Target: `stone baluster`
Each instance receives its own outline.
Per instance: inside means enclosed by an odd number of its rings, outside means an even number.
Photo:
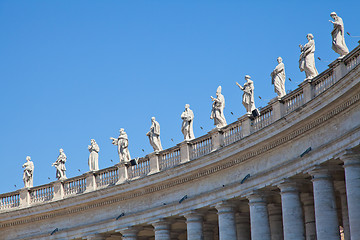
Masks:
[[[281,204],[277,203],[271,203],[269,204],[268,204],[269,224],[270,224],[271,240],[279,240],[284,239],[283,229],[282,214]]]
[[[339,227],[337,215],[336,202],[333,183],[329,169],[326,167],[317,167],[309,172],[312,177],[314,197],[315,215],[317,238],[317,240],[340,240]]]
[[[351,152],[347,152],[349,153],[343,155],[340,159],[344,162],[345,176],[346,190],[347,200],[350,231],[351,240],[360,239],[360,155]]]
[[[225,201],[219,203],[214,207],[217,209],[218,213],[218,217],[219,235],[219,239],[222,240],[236,239],[237,237],[236,227],[235,214],[235,209],[233,204]]]
[[[305,224],[306,240],[316,240],[316,230],[315,217],[314,200],[313,193],[301,193],[300,196],[303,204],[304,216]]]
[[[204,222],[203,229],[204,236],[204,240],[214,240],[214,230],[216,226],[214,223],[206,222]]]
[[[350,230],[348,214],[347,199],[346,195],[346,191],[345,182],[343,181],[335,181],[334,184],[335,190],[340,194],[341,208],[342,225],[344,232],[344,240],[350,240]]]
[[[188,141],[184,141],[179,144],[180,150],[180,163],[185,163],[189,161],[190,161],[190,156],[191,146],[189,142]]]
[[[158,152],[154,152],[148,155],[150,160],[149,159],[150,163],[150,172],[147,174],[149,175],[159,172],[159,154]]]
[[[184,215],[186,219],[187,229],[187,240],[203,240],[203,215],[195,211],[192,211]]]
[[[261,193],[254,193],[246,197],[249,199],[250,213],[251,235],[251,240],[271,240],[271,235],[269,221],[267,205],[266,197]]]
[[[171,226],[169,222],[163,219],[153,223],[155,235],[155,240],[171,240],[171,237],[170,232]]]
[[[118,168],[118,180],[116,184],[121,184],[125,182],[127,179],[128,181],[128,168],[126,164],[122,163],[119,163],[117,164]]]
[[[284,239],[289,240],[305,240],[304,224],[303,219],[302,205],[300,199],[298,183],[291,181],[286,181],[278,185],[281,191],[282,212],[283,220],[283,225]]]
[[[237,240],[250,240],[251,233],[250,228],[250,217],[248,212],[241,213],[239,212],[235,214],[236,223],[237,235]]]

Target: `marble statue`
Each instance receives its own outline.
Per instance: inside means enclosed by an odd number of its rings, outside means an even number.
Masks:
[[[211,114],[210,119],[214,119],[214,125],[218,128],[220,128],[226,126],[227,124],[224,114],[225,100],[224,96],[221,93],[221,87],[220,85],[217,89],[216,94],[217,97],[215,98],[211,96],[212,101],[213,101]]]
[[[119,158],[120,163],[126,163],[130,162],[131,159],[130,154],[128,148],[128,137],[126,133],[122,127],[120,130],[120,131],[119,135],[117,139],[111,137],[112,143],[113,145],[117,145],[117,147]]]
[[[272,82],[272,83],[274,86],[275,93],[277,93],[278,97],[282,98],[285,94],[286,96],[285,85],[285,79],[286,79],[284,63],[283,64],[282,59],[283,58],[279,57],[277,59],[278,64],[275,68],[271,74]]]
[[[318,75],[318,72],[315,66],[314,51],[315,53],[315,42],[313,38],[314,38],[312,34],[307,34],[308,43],[306,43],[303,47],[301,44],[299,45],[301,52],[299,62],[299,67],[301,72],[305,71],[306,77],[305,81],[313,78]]]
[[[90,171],[95,171],[99,170],[98,161],[98,153],[100,149],[98,145],[94,139],[91,139],[91,145],[88,145],[88,149],[90,153],[88,160],[88,163]]]
[[[61,150],[60,148],[59,152],[59,156],[58,156],[56,161],[51,165],[56,167],[56,177],[58,180],[62,180],[67,179],[66,174],[66,169],[65,165],[67,158],[62,148]]]
[[[160,137],[160,127],[159,123],[155,120],[155,117],[152,117],[151,120],[151,124],[152,122],[150,129],[148,133],[146,134],[149,138],[150,143],[153,148],[155,152],[161,151],[163,150],[162,147]]]
[[[189,108],[190,106],[191,105],[187,104],[186,103],[184,112],[181,115],[181,119],[183,120],[181,130],[184,136],[184,140],[191,140],[195,138],[193,130],[193,122],[194,116],[193,111]]]
[[[34,165],[32,161],[31,160],[30,156],[27,156],[26,159],[26,163],[24,163],[22,167],[24,168],[23,176],[24,186],[26,188],[33,187],[33,177]]]
[[[254,95],[254,86],[250,76],[246,74],[245,78],[246,82],[245,81],[244,86],[241,86],[237,81],[236,84],[243,92],[242,102],[247,112],[247,114],[251,114],[253,110],[257,109],[256,108],[255,106]]]
[[[333,27],[334,27],[331,33],[332,37],[332,48],[336,53],[340,54],[340,57],[342,57],[349,53],[349,51],[345,43],[345,39],[344,36],[345,34],[343,20],[334,12],[333,12],[329,15],[335,20],[333,21],[329,20],[332,24],[333,22]]]

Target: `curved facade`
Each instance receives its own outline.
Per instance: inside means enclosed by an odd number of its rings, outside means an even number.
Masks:
[[[304,82],[295,90],[280,99],[273,100],[270,104],[262,109],[260,117],[254,119],[245,116],[221,129],[214,129],[206,135],[188,142],[183,142],[172,148],[141,158],[137,166],[118,165],[65,180],[0,195],[0,223],[1,239],[121,239],[192,240],[196,239],[215,240],[276,240],[281,239],[304,240],[316,239],[320,240],[345,239],[360,240],[360,45],[345,57],[331,63],[328,69],[310,81]]]

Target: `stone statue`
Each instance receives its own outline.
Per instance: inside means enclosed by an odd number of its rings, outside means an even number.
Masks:
[[[91,139],[91,145],[88,145],[88,149],[90,153],[88,161],[88,163],[90,171],[95,171],[99,170],[98,161],[98,154],[99,150],[100,150],[98,145],[94,139]]]
[[[112,143],[113,145],[117,145],[117,147],[119,158],[120,163],[128,163],[131,159],[130,154],[128,148],[128,137],[126,133],[122,127],[120,130],[120,131],[119,135],[117,139],[111,137]]]
[[[220,128],[226,126],[227,124],[224,114],[225,100],[224,96],[221,93],[221,87],[220,85],[217,89],[216,94],[217,98],[215,98],[211,96],[212,101],[213,101],[211,114],[210,119],[214,119],[214,125],[218,128]]]
[[[66,169],[65,165],[67,158],[62,148],[58,151],[60,152],[58,158],[57,156],[57,160],[51,165],[56,167],[56,177],[58,180],[62,180],[67,179],[66,174]]]
[[[253,81],[249,79],[251,79],[252,78],[248,75],[246,75],[245,78],[246,82],[243,87],[237,82],[236,83],[236,84],[243,92],[242,102],[247,112],[247,114],[251,114],[253,110],[257,109],[256,108],[255,106],[254,95],[254,88]]]
[[[148,133],[146,134],[149,138],[150,143],[153,148],[155,152],[161,151],[163,150],[162,147],[160,137],[160,127],[159,123],[155,120],[155,117],[152,117],[151,120],[152,123],[150,129]]]
[[[349,53],[349,51],[345,43],[344,34],[345,34],[343,20],[334,12],[333,12],[329,15],[335,20],[333,21],[329,20],[332,24],[333,22],[333,27],[334,27],[331,33],[332,37],[332,49],[342,57]]]
[[[24,185],[25,188],[33,187],[33,177],[34,165],[32,161],[31,160],[30,156],[27,156],[26,159],[26,164],[25,162],[22,166],[24,169],[23,177]]]
[[[315,42],[313,38],[314,38],[312,34],[307,34],[308,43],[306,43],[303,47],[301,44],[299,45],[301,52],[299,62],[299,67],[301,72],[305,71],[306,77],[305,81],[313,78],[318,75],[318,72],[315,66],[314,51],[315,53]]]
[[[193,111],[189,108],[190,106],[191,105],[187,104],[186,103],[184,112],[181,115],[181,119],[183,120],[181,130],[184,136],[184,140],[191,140],[195,138],[193,130],[193,122],[194,116]]]
[[[275,93],[277,93],[278,97],[282,98],[285,94],[286,96],[285,85],[285,79],[286,79],[284,63],[283,64],[282,59],[283,58],[279,57],[277,59],[278,64],[271,74],[272,82],[272,83],[274,86]]]

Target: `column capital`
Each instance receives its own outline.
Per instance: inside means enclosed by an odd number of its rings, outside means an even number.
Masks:
[[[104,240],[107,238],[102,235],[98,233],[94,233],[96,234],[93,234],[86,236],[81,239],[86,240]]]
[[[123,238],[126,237],[135,237],[136,239],[137,235],[137,234],[140,230],[140,228],[138,227],[129,227],[127,228],[116,230],[116,232],[120,232],[123,236]]]
[[[203,214],[201,212],[194,210],[190,210],[192,211],[187,212],[184,214],[183,215],[186,219],[187,224],[189,222],[198,222],[203,220]]]
[[[155,229],[156,230],[166,230],[170,229],[170,226],[171,222],[165,219],[160,219],[156,221],[151,223],[152,225]]]
[[[235,212],[235,204],[231,202],[226,201],[222,201],[218,203],[215,206],[216,210],[217,208],[218,213],[222,213]]]
[[[281,190],[281,193],[294,192],[299,192],[299,189],[304,182],[302,179],[285,179],[276,186]]]
[[[245,196],[249,201],[249,205],[253,204],[254,203],[267,203],[267,197],[269,196],[269,192],[267,191],[254,191]]]
[[[360,167],[360,153],[355,152],[351,150],[346,150],[339,156],[340,160],[344,162],[344,167],[350,166],[353,165],[359,165]]]

